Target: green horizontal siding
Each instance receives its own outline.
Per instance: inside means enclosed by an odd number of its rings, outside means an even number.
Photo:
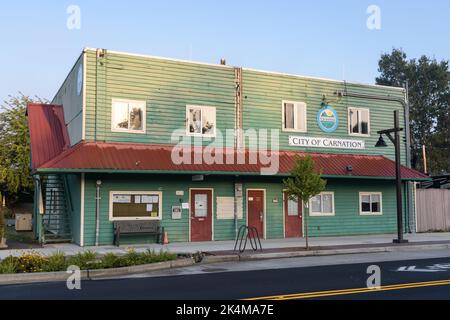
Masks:
[[[171,144],[171,133],[179,128],[185,130],[186,106],[190,104],[216,107],[216,115],[218,130],[234,129],[234,69],[156,59],[152,59],[108,53],[106,58],[96,58],[95,52],[88,51],[88,85],[86,119],[87,140],[94,140],[137,143],[166,144]],[[147,127],[146,134],[111,133],[111,103],[113,98],[147,101],[146,123]]]
[[[180,205],[180,201],[189,203],[189,188],[214,188],[214,240],[235,240],[235,229],[234,220],[217,220],[217,197],[231,197],[234,193],[234,179],[230,177],[217,177],[207,176],[205,182],[192,182],[190,176],[184,176],[176,178],[172,176],[102,175],[87,174],[86,178],[84,230],[85,234],[85,245],[90,246],[95,245],[95,184],[98,179],[102,179],[100,210],[100,245],[110,245],[113,241],[113,224],[109,219],[109,191],[161,191],[163,195],[163,216],[162,225],[168,233],[171,242],[184,242],[189,241],[189,221],[188,210],[183,210],[182,220],[172,220],[171,209],[173,205]],[[309,217],[309,233],[312,237],[375,234],[396,233],[396,212],[395,187],[393,181],[370,181],[360,180],[357,185],[341,180],[329,180],[327,190],[335,192],[335,207],[336,215],[332,217]],[[246,194],[248,189],[264,189],[266,193],[266,239],[280,239],[284,237],[283,213],[283,186],[280,180],[274,179],[258,179],[246,178],[238,181],[244,184],[244,218],[238,222],[239,227],[247,222],[246,201]],[[383,192],[383,216],[359,216],[359,192]],[[153,243],[156,239],[146,236],[132,237],[123,237],[123,243]],[[176,197],[176,191],[185,191],[184,197]]]
[[[171,144],[171,135],[174,130],[185,129],[185,111],[188,104],[212,106],[217,108],[217,126],[219,130],[234,129],[235,83],[233,68],[176,61],[107,52],[106,57],[98,58],[95,51],[87,50],[87,78],[86,139],[102,141],[159,144]],[[389,148],[374,148],[379,137],[375,132],[393,127],[393,110],[401,110],[401,123],[404,123],[403,107],[400,103],[347,97],[337,99],[334,92],[344,90],[353,93],[403,99],[404,95],[401,89],[363,85],[255,71],[243,69],[243,119],[244,129],[275,129],[282,130],[282,100],[307,102],[308,108],[308,133],[292,133],[280,132],[280,149],[314,152],[324,152],[381,155],[394,159],[394,146],[389,142]],[[146,122],[147,126],[146,134],[115,133],[111,131],[111,103],[113,98],[147,101]],[[365,140],[367,150],[350,150],[303,148],[291,147],[288,142],[291,135]],[[370,108],[371,122],[371,137],[350,136],[348,132],[348,107]],[[337,110],[341,124],[335,133],[323,133],[315,121],[324,96],[329,104]],[[402,162],[406,163],[405,143],[402,143]],[[233,141],[227,141],[228,145],[232,145]]]
[[[335,92],[346,90],[350,93],[381,96],[386,97],[405,98],[401,90],[370,86],[366,86],[311,79],[245,70],[243,74],[244,92],[244,128],[264,129],[268,128],[280,130],[280,148],[284,150],[297,150],[313,152],[334,153],[346,153],[372,155],[382,155],[395,159],[395,148],[389,141],[389,148],[374,148],[379,136],[376,132],[392,128],[394,124],[394,110],[401,110],[401,123],[404,124],[404,117],[403,106],[397,102],[382,101],[345,97],[341,99],[336,98]],[[291,135],[298,136],[319,137],[364,140],[366,144],[366,150],[347,150],[331,149],[301,148],[289,146],[289,139]],[[307,103],[307,133],[282,132],[282,100],[302,102]],[[348,118],[348,107],[370,108],[370,120],[371,133],[370,137],[362,137],[349,135]],[[323,133],[317,125],[317,114],[321,107],[324,95],[329,103],[337,112],[339,116],[339,128],[333,133]],[[406,163],[405,143],[402,143],[402,162]]]
[[[180,205],[180,200],[183,202],[189,202],[189,188],[210,188],[214,189],[214,235],[215,240],[225,240],[234,239],[235,235],[235,229],[234,220],[218,220],[216,210],[217,206],[216,201],[216,197],[231,197],[234,193],[234,183],[232,178],[219,178],[207,177],[206,182],[192,182],[191,176],[178,177],[168,176],[164,177],[127,175],[110,175],[100,176],[88,174],[86,178],[85,205],[85,245],[90,246],[95,245],[95,206],[96,182],[98,179],[102,180],[100,211],[100,244],[107,245],[112,244],[113,240],[113,224],[109,219],[109,197],[110,191],[161,191],[163,194],[163,216],[162,225],[168,233],[170,241],[175,242],[182,242],[189,241],[189,221],[188,210],[183,210],[182,220],[172,220],[171,212],[172,206]],[[155,239],[144,236],[134,237],[132,236],[121,239],[123,243],[154,243]],[[176,196],[176,191],[184,191],[184,197]],[[245,218],[240,221],[240,225],[245,223]]]

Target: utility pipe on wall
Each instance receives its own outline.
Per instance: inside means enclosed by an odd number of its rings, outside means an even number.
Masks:
[[[99,246],[99,242],[100,226],[100,199],[101,201],[100,193],[100,188],[102,184],[102,182],[101,180],[97,180],[96,185],[96,227],[95,242],[95,246]]]

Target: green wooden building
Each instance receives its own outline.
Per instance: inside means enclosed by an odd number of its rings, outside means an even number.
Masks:
[[[50,105],[28,105],[28,112],[31,140],[33,173],[35,181],[35,232],[42,242],[70,241],[82,246],[109,245],[113,243],[115,221],[159,221],[172,242],[234,240],[238,226],[254,225],[264,239],[278,239],[304,236],[302,206],[288,200],[283,191],[282,180],[288,176],[296,156],[310,154],[328,182],[327,190],[310,202],[309,235],[316,236],[362,235],[396,233],[396,215],[394,147],[374,148],[379,138],[378,131],[393,127],[393,112],[400,109],[402,125],[405,129],[402,134],[402,166],[405,232],[415,232],[415,183],[428,178],[410,168],[408,110],[404,89],[352,83],[240,68],[224,65],[215,65],[94,49],[84,49]],[[124,237],[122,243],[147,243],[156,241],[155,237],[141,235]]]

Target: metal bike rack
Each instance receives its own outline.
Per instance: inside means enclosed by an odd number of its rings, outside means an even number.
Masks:
[[[262,247],[258,231],[255,227],[245,226],[241,226],[238,232],[238,234],[233,251],[237,251],[238,245],[239,243],[239,252],[243,254],[246,250],[247,246],[247,242],[251,242],[250,243],[252,250],[256,252],[256,251],[261,250],[262,252]]]

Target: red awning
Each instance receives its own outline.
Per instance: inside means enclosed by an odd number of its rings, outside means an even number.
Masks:
[[[221,174],[254,175],[260,174],[263,168],[269,168],[259,159],[253,165],[250,159],[254,153],[246,152],[245,159],[245,164],[237,164],[237,155],[234,153],[233,164],[226,164],[226,157],[233,154],[233,150],[219,150],[212,154],[217,159],[223,159],[223,164],[218,163],[208,164],[204,162],[200,164],[195,164],[195,156],[201,158],[205,149],[195,149],[187,153],[191,164],[187,163],[177,164],[172,159],[172,152],[180,152],[172,146],[116,143],[83,142],[64,152],[55,158],[37,168],[44,171],[59,170],[74,171],[127,172],[178,173]],[[287,175],[293,167],[297,156],[311,155],[315,162],[317,170],[327,177],[359,177],[395,179],[395,162],[382,156],[374,156],[343,154],[304,153],[300,152],[282,151],[272,156],[278,155],[279,161],[278,175]],[[402,178],[406,180],[420,180],[430,178],[425,175],[406,167],[402,167]],[[347,170],[349,166],[353,167],[351,171]]]
[[[70,146],[69,138],[65,124],[63,107],[58,105],[34,104],[28,104],[27,109],[32,159],[32,167],[37,168],[59,155]]]

